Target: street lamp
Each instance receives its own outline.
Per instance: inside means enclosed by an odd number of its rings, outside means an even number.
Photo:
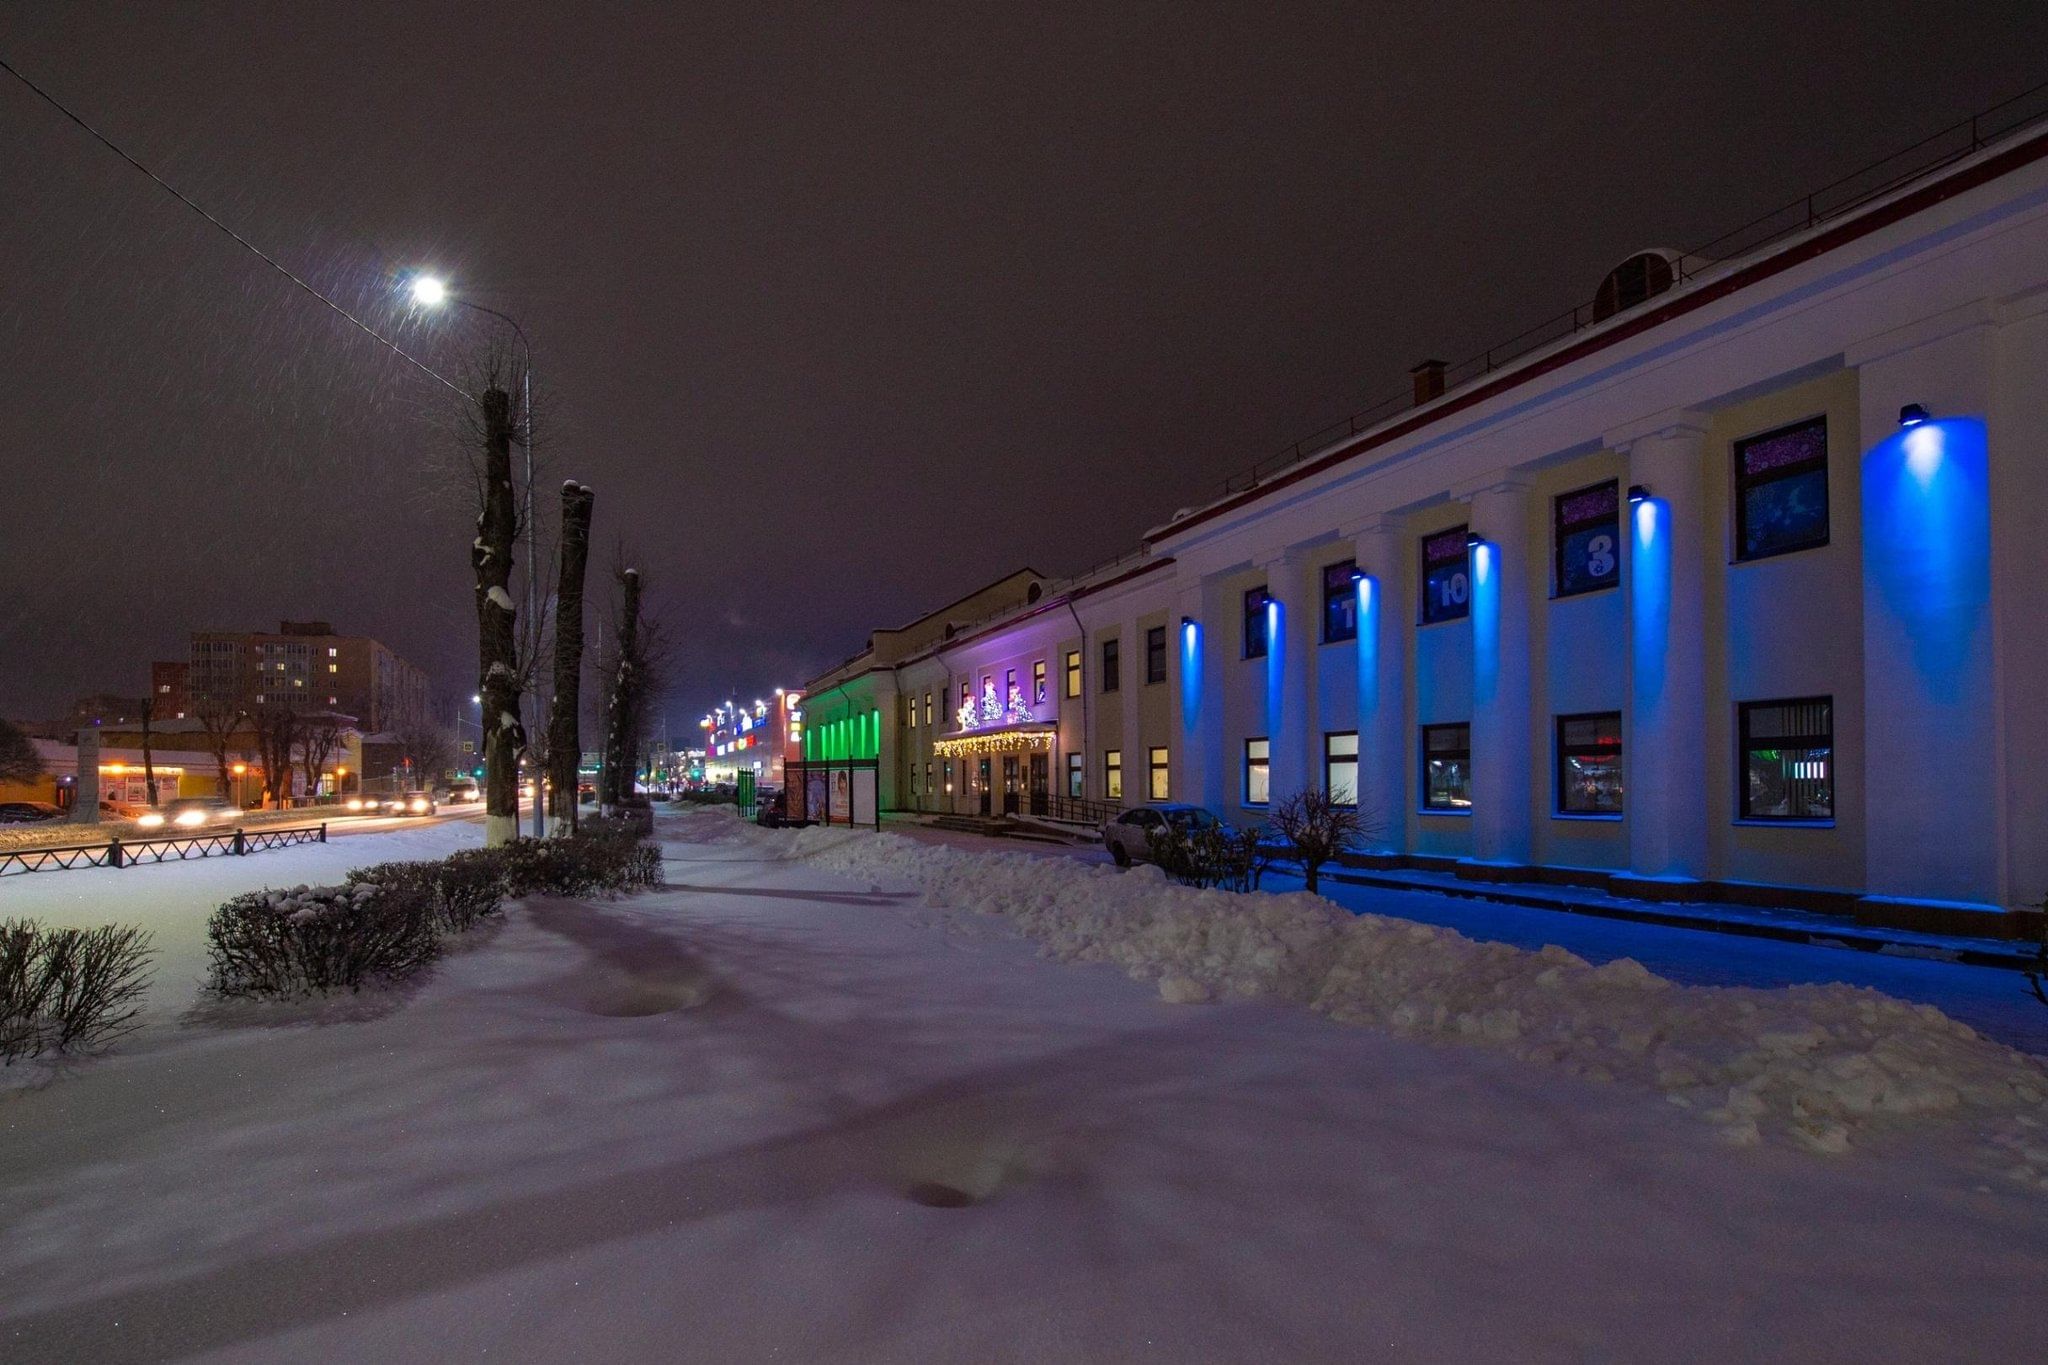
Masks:
[[[536,519],[534,513],[533,417],[531,400],[532,352],[530,342],[519,323],[509,315],[452,293],[444,280],[432,274],[423,272],[413,275],[409,289],[416,305],[435,309],[449,302],[492,317],[510,326],[521,345],[524,355],[521,401],[524,415],[525,514],[528,561],[526,592],[527,622],[536,650],[538,646],[537,592],[538,555]],[[536,799],[534,814],[534,835],[539,838],[544,832],[542,804]],[[534,730],[528,726],[529,738]]]

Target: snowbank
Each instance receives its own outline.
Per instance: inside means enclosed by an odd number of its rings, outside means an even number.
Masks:
[[[1777,1133],[1819,1152],[1845,1152],[1858,1139],[1930,1122],[1971,1124],[2008,1175],[2048,1191],[2048,1068],[2039,1060],[1986,1039],[1932,1007],[1909,1004],[1872,990],[1839,985],[1762,989],[1677,986],[1625,958],[1596,967],[1560,947],[1533,951],[1470,940],[1454,931],[1375,915],[1358,916],[1308,893],[1244,896],[1185,888],[1144,867],[1126,873],[1057,859],[931,847],[900,836],[815,828],[776,834],[795,855],[835,870],[899,878],[923,890],[927,902],[1005,916],[1060,960],[1112,962],[1136,978],[1157,980],[1162,998],[1180,1004],[1221,997],[1278,999],[1302,1004],[1338,1020],[1406,1035],[1466,1042],[1557,1065],[1586,1078],[1654,1088],[1743,1146]]]

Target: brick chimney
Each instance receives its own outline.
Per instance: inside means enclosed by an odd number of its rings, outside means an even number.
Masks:
[[[1423,361],[1411,369],[1414,405],[1420,406],[1442,395],[1444,391],[1446,365],[1444,361],[1431,359]]]

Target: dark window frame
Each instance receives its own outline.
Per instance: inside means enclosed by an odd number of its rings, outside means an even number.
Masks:
[[[1738,439],[1731,444],[1733,487],[1733,563],[1749,563],[1825,547],[1831,542],[1832,516],[1829,458],[1828,415],[1824,412]],[[1821,472],[1822,509],[1818,537],[1753,553],[1749,552],[1748,494],[1755,489],[1810,473],[1817,469]],[[1745,472],[1745,454],[1753,447],[1818,425],[1821,435],[1821,453],[1753,476]]]
[[[1271,805],[1271,739],[1266,736],[1251,736],[1244,740],[1243,751],[1241,805],[1247,807]],[[1252,794],[1252,777],[1255,769],[1262,770],[1266,778],[1267,796],[1262,800],[1254,800]],[[1255,758],[1251,747],[1256,744],[1266,745],[1265,756]]]
[[[1601,819],[1621,819],[1626,810],[1626,773],[1622,715],[1618,710],[1588,713],[1561,714],[1554,717],[1553,813],[1570,818]],[[1621,767],[1623,778],[1622,809],[1613,811],[1575,809],[1567,804],[1569,759],[1574,758],[1610,758]],[[1612,721],[1614,738],[1611,744],[1600,742],[1575,743],[1567,741],[1567,726],[1574,723],[1604,723]]]
[[[1833,698],[1831,694],[1737,702],[1736,728],[1736,777],[1738,818],[1741,822],[1830,828],[1836,821],[1837,774]],[[1749,778],[1751,754],[1761,750],[1825,750],[1827,754],[1829,813],[1825,815],[1796,814],[1788,815],[1759,814],[1752,810]],[[1778,736],[1759,742],[1751,739],[1752,713],[1766,709],[1787,709],[1814,706],[1826,706],[1828,732]]]
[[[1248,660],[1268,657],[1271,647],[1271,617],[1268,604],[1272,601],[1269,586],[1262,584],[1244,593],[1241,638],[1241,659]]]
[[[1429,626],[1467,619],[1470,615],[1471,597],[1471,578],[1470,529],[1468,523],[1444,529],[1421,537],[1417,543],[1420,589],[1418,626]],[[1430,600],[1432,568],[1449,568],[1454,564],[1461,565],[1466,586],[1464,600],[1453,607],[1446,606],[1433,613]],[[1432,559],[1431,548],[1433,543],[1454,543],[1457,548],[1456,558],[1441,553]]]
[[[1167,679],[1167,626],[1161,625],[1146,629],[1146,685],[1163,684]]]
[[[1068,751],[1066,768],[1067,784],[1067,794],[1070,799],[1081,799],[1085,797],[1085,755],[1080,751]]]
[[[1429,765],[1432,759],[1461,760],[1466,764],[1466,784],[1469,797],[1471,775],[1470,721],[1426,724],[1419,727],[1419,808],[1427,814],[1470,814],[1472,805],[1439,804],[1432,801],[1429,777]],[[1463,748],[1432,749],[1431,737],[1435,731],[1464,731]]]
[[[1331,779],[1333,766],[1341,763],[1352,767],[1352,801],[1338,804],[1354,809],[1360,806],[1359,793],[1360,760],[1359,731],[1345,731],[1323,732],[1323,792],[1334,800],[1337,791]],[[1333,753],[1332,741],[1348,737],[1352,742],[1352,752],[1346,756]]]
[[[1622,584],[1621,561],[1622,504],[1619,479],[1606,479],[1556,495],[1553,500],[1552,519],[1552,598],[1559,599],[1580,596],[1617,587]],[[1569,538],[1583,531],[1594,529],[1604,524],[1611,524],[1614,531],[1614,571],[1603,580],[1576,587],[1567,587],[1565,553]],[[1611,491],[1614,501],[1612,516],[1583,516],[1568,522],[1566,518],[1566,506],[1572,501],[1605,490]]]
[[[1120,692],[1120,637],[1110,636],[1100,641],[1100,691],[1105,694]]]
[[[1324,566],[1322,573],[1322,617],[1320,643],[1327,644],[1355,641],[1358,635],[1357,596],[1358,571],[1355,558]],[[1348,625],[1333,628],[1336,618],[1348,615]]]

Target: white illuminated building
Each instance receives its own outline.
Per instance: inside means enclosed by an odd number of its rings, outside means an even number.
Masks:
[[[811,684],[818,713],[872,718],[884,808],[978,814],[1016,810],[1084,820],[1152,798],[1185,801],[1252,823],[1288,792],[1320,786],[1357,800],[1388,859],[1481,877],[1583,880],[1624,893],[1804,903],[1932,927],[1983,926],[1982,910],[2040,904],[2048,883],[2048,512],[2048,134],[2035,124],[1758,247],[1711,258],[1653,251],[1627,261],[1553,341],[1489,368],[1418,367],[1413,402],[1216,502],[1182,512],[1125,559],[1065,583],[1016,574],[1005,601],[952,607],[908,628],[916,648],[874,648]]]

